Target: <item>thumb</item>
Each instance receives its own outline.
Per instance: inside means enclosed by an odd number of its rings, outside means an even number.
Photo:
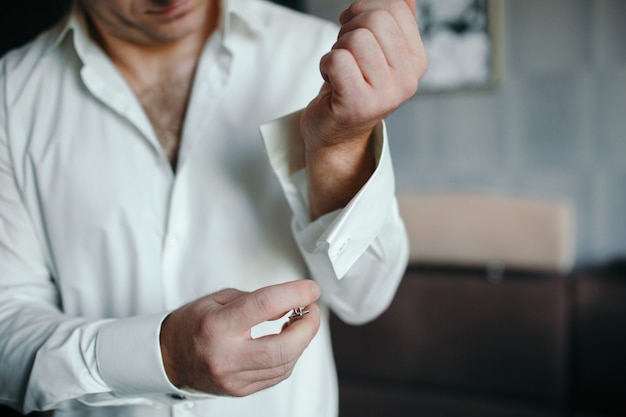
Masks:
[[[262,288],[250,293],[246,293],[235,299],[230,303],[224,306],[222,313],[227,315],[228,322],[236,329],[245,331],[263,322],[273,320],[296,307],[309,305],[315,302],[320,296],[319,286],[313,280],[298,280]]]
[[[233,288],[227,288],[212,294],[209,297],[219,304],[224,305],[228,304],[247,293]]]

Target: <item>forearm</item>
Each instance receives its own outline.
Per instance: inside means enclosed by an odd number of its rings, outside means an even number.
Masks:
[[[299,141],[297,122],[299,114],[295,113],[262,128],[270,160],[280,181],[293,212],[292,229],[302,255],[313,278],[322,286],[322,300],[346,321],[356,323],[368,321],[384,311],[393,296],[407,264],[408,250],[408,239],[397,208],[393,170],[384,124],[380,124],[375,128],[369,145],[375,169],[362,186],[340,208],[311,221],[309,199],[309,173],[303,169],[294,173],[300,151],[304,160],[302,147],[298,147]]]
[[[370,134],[382,120],[415,94],[419,79],[426,69],[427,61],[415,19],[415,0],[401,0],[383,2],[354,2],[338,17],[341,26],[335,45],[320,59],[320,70],[324,82],[318,94],[308,105],[302,114],[299,125],[306,153],[306,167],[309,178],[309,197],[312,221],[323,214],[346,206],[348,202],[365,183],[373,171],[374,161],[372,157]]]
[[[308,192],[311,220],[315,220],[324,214],[345,207],[348,203],[366,183],[376,168],[376,161],[373,143],[370,132],[363,137],[351,139],[348,143],[341,143],[326,147],[320,147],[306,146],[305,156],[308,181]]]
[[[0,400],[25,413],[35,410],[50,409],[69,399],[70,393],[83,392],[93,394],[107,389],[86,371],[93,368],[93,364],[84,363],[89,358],[95,358],[94,349],[94,332],[84,328],[84,320],[64,316],[51,304],[44,303],[36,299],[48,291],[42,288],[22,288],[18,291],[4,288],[0,293],[0,388]],[[74,344],[73,349],[68,348],[70,343]]]
[[[0,292],[0,387],[0,401],[25,413],[37,411],[93,406],[138,404],[151,405],[173,402],[166,394],[176,391],[167,381],[162,369],[158,344],[159,318],[143,317],[119,320],[91,320],[66,316],[52,305],[41,300],[39,290],[17,288],[12,290],[4,289]]]

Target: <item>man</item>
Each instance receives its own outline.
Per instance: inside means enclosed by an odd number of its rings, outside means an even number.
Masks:
[[[407,261],[407,241],[394,198],[392,169],[382,119],[414,94],[427,63],[414,18],[414,0],[361,0],[342,13],[338,35],[334,25],[257,0],[77,0],[68,19],[27,46],[4,56],[0,69],[0,401],[24,412],[55,409],[55,415],[333,416],[337,411],[337,395],[327,319],[329,308],[350,323],[362,323],[379,315],[392,299]],[[256,138],[260,124],[264,143]]]

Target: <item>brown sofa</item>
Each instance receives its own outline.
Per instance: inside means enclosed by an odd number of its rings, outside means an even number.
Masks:
[[[389,311],[371,323],[357,327],[345,325],[333,316],[331,325],[340,385],[340,417],[401,416],[439,417],[626,416],[626,271],[613,267],[574,271],[568,274],[509,271],[497,276],[477,268],[412,266],[407,271]]]

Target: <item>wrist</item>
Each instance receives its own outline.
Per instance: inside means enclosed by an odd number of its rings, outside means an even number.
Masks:
[[[324,214],[346,206],[367,181],[375,170],[376,161],[373,143],[370,132],[359,138],[353,138],[347,141],[326,146],[312,145],[305,141],[305,156],[309,185],[309,192],[310,214],[313,221]]]
[[[176,387],[181,389],[182,385],[176,373],[175,360],[175,355],[169,347],[170,345],[168,342],[170,333],[171,313],[163,320],[159,337],[160,347],[163,364],[166,375],[170,383]]]

